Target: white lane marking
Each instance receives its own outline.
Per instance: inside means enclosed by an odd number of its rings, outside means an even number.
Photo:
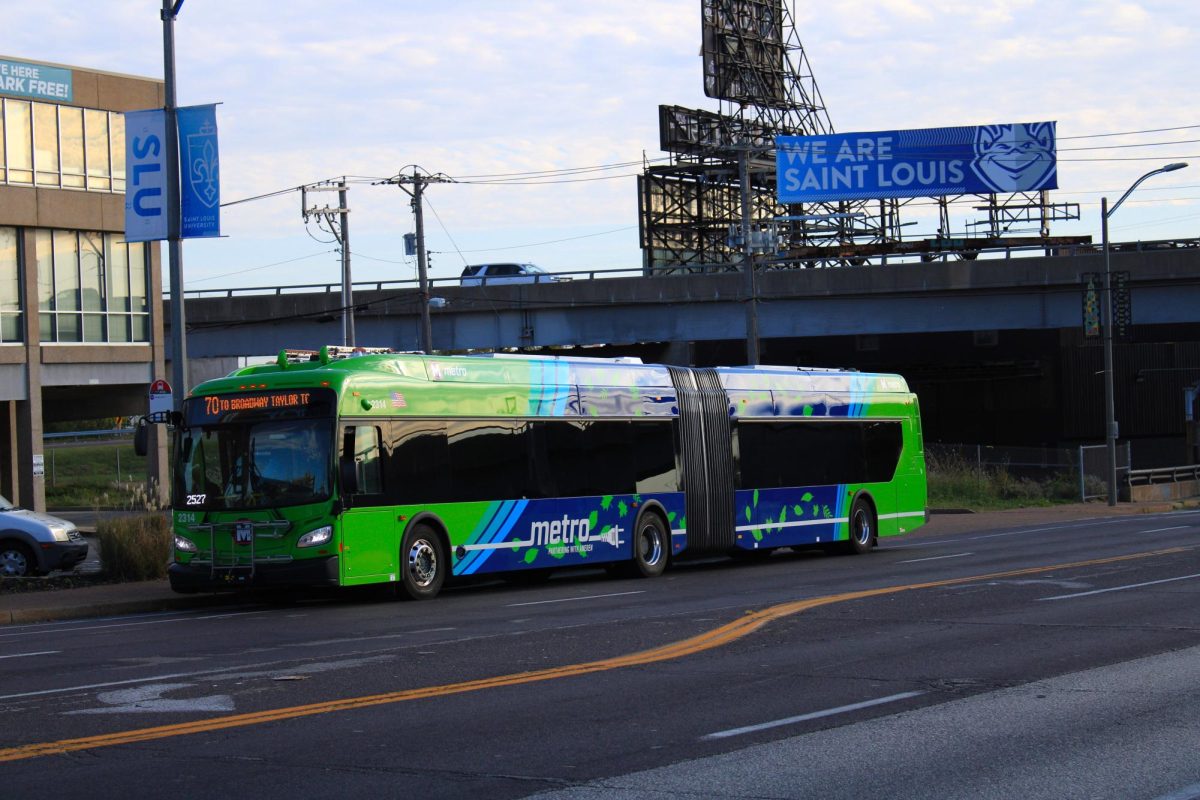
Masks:
[[[963,537],[963,541],[981,540],[1033,533],[1059,530],[1063,530],[1100,525],[1116,524],[1131,521],[1127,518],[1117,518],[1109,520],[1094,519],[1074,524],[1023,529],[1001,533],[981,535],[972,537]]]
[[[197,616],[189,616],[133,622],[98,625],[92,625],[84,623],[72,623],[72,627],[47,628],[43,627],[39,630],[25,630],[9,633],[0,633],[0,639],[12,638],[35,635],[49,634],[61,632],[80,633],[116,628],[141,626],[180,622],[230,618],[231,617],[272,613],[270,609],[236,612]]]
[[[102,707],[65,712],[69,715],[135,713],[221,712],[229,712],[235,709],[234,701],[229,695],[214,695],[183,699],[166,699],[161,697],[164,693],[196,685],[189,683],[163,683],[98,694],[96,699],[109,705]]]
[[[626,592],[586,596],[565,598],[550,600],[528,602],[509,604],[506,607],[518,607],[568,602],[615,597],[640,594],[645,593],[645,590],[638,590]]]
[[[82,685],[4,695],[0,695],[0,701],[5,700],[92,690],[96,689],[135,684],[179,678],[185,678],[215,674],[216,670],[199,670],[199,671],[175,673],[118,681],[105,682],[87,685]]]
[[[138,678],[2,695],[0,701],[56,694],[63,694],[116,687],[201,677],[206,677],[210,680],[221,680],[238,679],[288,673],[313,673],[360,666],[364,664],[387,660],[391,656],[376,656],[329,662],[318,662],[295,667],[294,661],[278,661],[157,675]]]
[[[62,651],[57,650],[53,651],[41,651],[35,652],[4,655],[0,655],[0,659],[14,658],[35,656],[61,653]]]
[[[911,691],[876,699],[796,716],[755,725],[741,727],[708,734],[700,738],[706,740],[726,738],[735,736],[827,717],[890,703],[922,695],[927,692],[921,691]]]
[[[1193,526],[1173,526],[1164,528],[1145,530],[1137,532],[1139,533],[1150,533],[1186,529]]]
[[[1200,799],[1200,782],[1178,790],[1154,799],[1155,800],[1196,800]]]
[[[907,560],[898,562],[897,563],[903,564],[955,558],[963,557],[973,555],[973,552],[965,552],[956,554]]]
[[[1038,598],[1039,601],[1052,601],[1107,593],[1163,584],[1188,579],[1200,578],[1200,573],[1195,574],[1135,584],[1064,595],[1041,598]]]

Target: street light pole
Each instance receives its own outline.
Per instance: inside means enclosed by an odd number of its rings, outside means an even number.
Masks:
[[[1113,363],[1113,306],[1108,219],[1140,184],[1152,176],[1188,167],[1187,162],[1176,162],[1151,171],[1142,176],[1130,186],[1114,205],[1109,210],[1107,197],[1101,198],[1102,226],[1102,247],[1104,264],[1103,297],[1103,333],[1105,388],[1105,420],[1106,434],[1108,506],[1117,505],[1116,448],[1118,429],[1115,413],[1115,393]]]
[[[161,15],[163,24],[164,54],[165,146],[166,209],[168,224],[168,259],[171,288],[170,300],[172,339],[172,363],[173,403],[175,410],[180,410],[188,391],[187,374],[186,325],[183,286],[183,263],[180,229],[180,198],[178,141],[177,134],[174,23],[184,0],[164,0]]]

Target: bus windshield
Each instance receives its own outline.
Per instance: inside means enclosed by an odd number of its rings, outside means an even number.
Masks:
[[[195,426],[181,432],[175,479],[177,507],[217,510],[248,509],[312,503],[328,499],[332,490],[331,474],[333,430],[332,419],[263,419],[204,426]]]

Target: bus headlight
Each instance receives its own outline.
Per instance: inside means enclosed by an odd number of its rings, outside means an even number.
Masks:
[[[192,553],[197,552],[198,549],[194,542],[177,534],[174,537],[174,546],[179,551]]]
[[[331,540],[333,531],[332,526],[325,526],[309,532],[300,537],[297,542],[297,547],[303,548],[317,546],[326,544]]]

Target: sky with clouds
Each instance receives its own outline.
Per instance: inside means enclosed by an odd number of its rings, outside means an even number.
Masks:
[[[482,176],[581,168],[659,158],[657,112],[660,103],[717,110],[701,89],[700,0],[441,0],[344,0],[336,4],[306,0],[185,0],[175,27],[179,104],[219,103],[222,201],[229,202],[342,176],[383,179],[418,166],[465,181],[429,187],[424,217],[433,278],[457,277],[465,262],[529,260],[551,271],[640,267],[635,165],[581,174],[586,180],[539,185],[481,184]],[[1052,234],[1099,236],[1099,198],[1116,199],[1139,175],[1171,161],[1191,161],[1192,167],[1148,181],[1110,221],[1113,240],[1200,237],[1200,141],[1200,112],[1195,101],[1200,6],[1192,2],[1072,2],[1068,0],[849,0],[827,5],[796,0],[794,21],[836,131],[845,132],[1047,120],[1058,121],[1060,189],[1052,199],[1081,204],[1081,221],[1054,224]],[[298,192],[225,207],[220,240],[188,240],[184,245],[185,289],[338,282],[341,268],[328,233],[303,220]],[[155,77],[163,75],[161,3],[154,0],[43,0],[4,6],[4,56]],[[402,235],[415,229],[408,197],[397,187],[355,181],[349,194],[354,281],[412,279],[416,263],[403,255]],[[937,221],[914,211],[905,237],[931,236]],[[1179,128],[1124,136],[1097,135]]]

